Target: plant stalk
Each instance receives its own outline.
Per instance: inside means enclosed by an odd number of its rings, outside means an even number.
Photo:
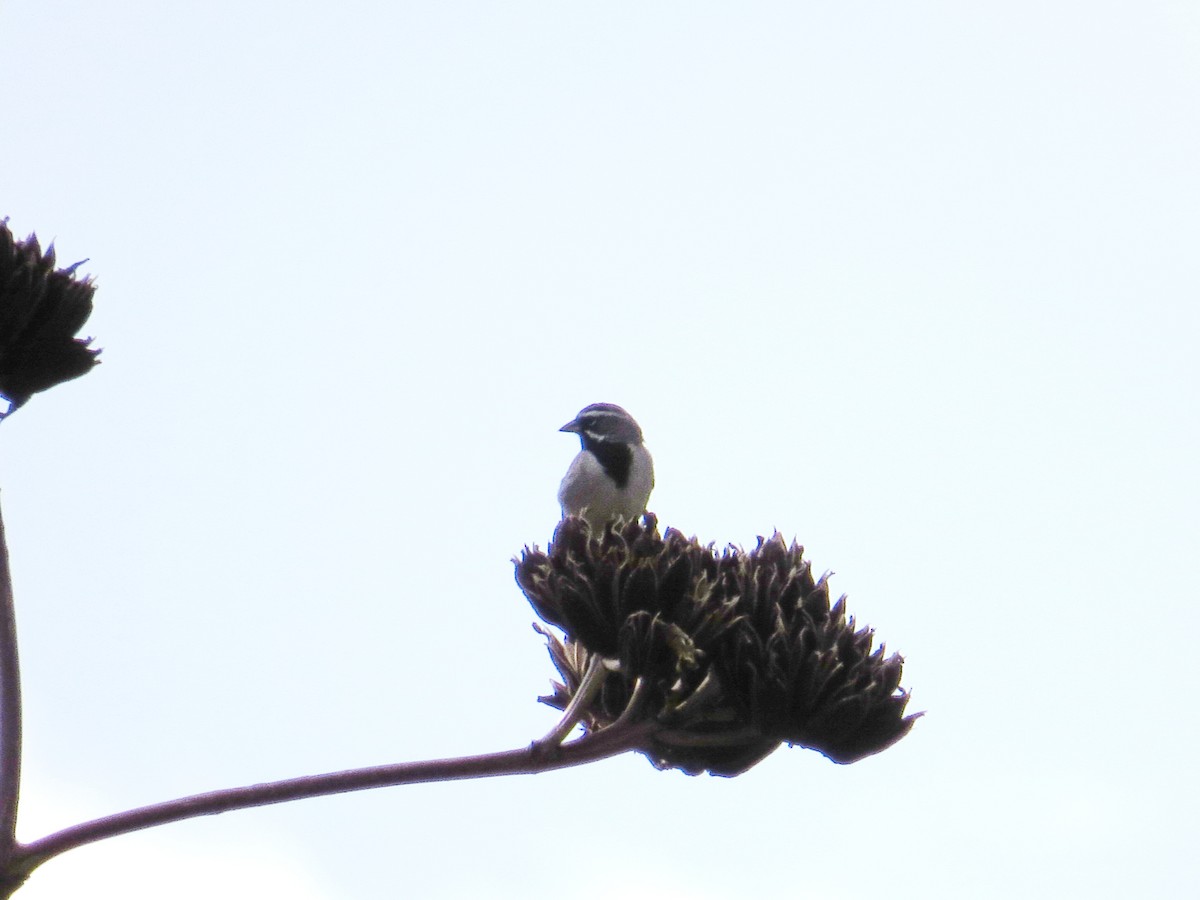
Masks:
[[[16,824],[20,784],[22,741],[22,719],[20,682],[14,602],[8,552],[2,515],[0,515],[0,871],[12,857],[17,847]]]
[[[482,755],[394,764],[302,777],[189,796],[115,814],[69,827],[27,844],[17,844],[5,871],[0,873],[0,885],[11,883],[18,887],[35,868],[58,854],[96,841],[190,818],[320,796],[413,783],[535,773],[593,762],[643,746],[649,735],[659,727],[650,721],[619,728],[606,728],[554,748],[537,741],[525,748]]]

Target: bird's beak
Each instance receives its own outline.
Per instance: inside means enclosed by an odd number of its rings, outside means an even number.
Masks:
[[[581,430],[581,426],[577,419],[575,419],[562,426],[559,430],[563,432],[579,433]]]

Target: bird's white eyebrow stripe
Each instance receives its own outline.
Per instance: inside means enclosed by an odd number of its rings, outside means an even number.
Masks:
[[[620,411],[608,409],[594,409],[584,411],[581,417],[600,416],[608,416],[628,418],[628,414]]]

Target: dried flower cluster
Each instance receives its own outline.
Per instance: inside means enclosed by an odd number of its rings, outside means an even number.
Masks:
[[[589,666],[603,658],[607,670],[600,690],[581,716],[590,733],[619,723],[654,722],[642,751],[658,767],[727,775],[743,773],[784,743],[814,748],[835,762],[849,763],[885,749],[906,734],[920,714],[904,716],[908,694],[899,688],[903,659],[898,655],[885,656],[884,646],[872,650],[873,632],[846,616],[844,597],[831,605],[826,578],[814,579],[802,548],[776,534],[747,553],[733,546],[719,552],[670,528],[661,536],[653,514],[594,536],[582,518],[562,520],[547,551],[527,548],[516,561],[516,579],[540,618],[565,632],[565,641],[544,629],[553,659],[564,681],[543,701],[563,710],[577,691]]]
[[[24,241],[15,241],[4,219],[0,224],[0,392],[10,403],[9,409],[0,416],[8,415],[27,402],[33,394],[87,373],[97,362],[98,350],[90,347],[91,339],[75,338],[91,314],[94,285],[89,278],[78,279],[75,273],[78,263],[65,269],[55,269],[55,254],[53,245],[43,254],[35,235]]]

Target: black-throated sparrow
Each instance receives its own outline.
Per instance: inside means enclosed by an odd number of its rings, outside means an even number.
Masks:
[[[645,512],[648,499],[654,485],[653,461],[643,442],[642,432],[636,421],[621,407],[607,403],[595,403],[587,407],[559,430],[578,434],[583,448],[572,462],[560,485],[558,496],[564,516],[582,516],[597,532],[608,522],[618,519],[633,519]]]

